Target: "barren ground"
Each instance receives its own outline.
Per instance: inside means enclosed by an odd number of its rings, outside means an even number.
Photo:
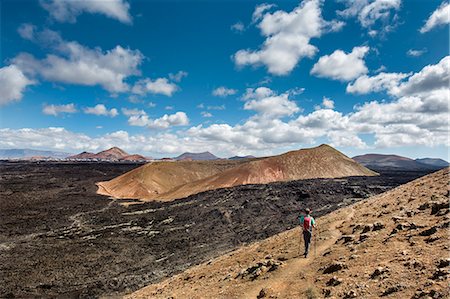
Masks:
[[[12,163],[0,162],[0,297],[60,296],[73,297],[95,297],[106,295],[129,293],[151,283],[156,282],[244,245],[267,238],[295,226],[297,213],[305,206],[313,207],[318,217],[351,203],[382,192],[420,176],[425,173],[387,173],[377,177],[354,177],[343,179],[324,179],[297,181],[264,185],[250,185],[210,191],[167,203],[157,202],[126,206],[120,205],[114,200],[96,194],[95,182],[111,179],[139,165],[88,163],[73,164],[61,163]]]

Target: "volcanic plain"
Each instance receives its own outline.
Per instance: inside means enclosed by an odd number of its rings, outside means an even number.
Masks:
[[[130,293],[151,283],[155,283],[235,249],[269,237],[294,227],[297,221],[296,216],[306,205],[315,211],[315,216],[321,216],[352,203],[386,191],[424,175],[424,172],[383,172],[378,176],[299,180],[256,185],[252,184],[207,191],[169,202],[148,202],[124,206],[123,201],[96,194],[96,182],[110,180],[142,165],[139,164],[107,163],[72,163],[0,162],[0,298],[57,296],[90,298]]]

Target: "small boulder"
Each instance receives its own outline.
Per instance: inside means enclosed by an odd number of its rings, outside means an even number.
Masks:
[[[370,278],[373,279],[374,279],[384,274],[389,272],[389,269],[386,267],[377,267],[371,275]]]
[[[359,238],[359,241],[362,242],[369,238],[369,234],[361,234]]]
[[[348,267],[342,262],[333,262],[333,263],[327,266],[323,271],[324,274],[328,274],[336,272]]]
[[[373,225],[371,224],[366,224],[363,229],[362,232],[363,233],[364,233],[371,231],[373,229]]]
[[[338,278],[335,276],[334,276],[325,284],[328,286],[336,286],[342,283],[342,279]]]
[[[437,268],[438,266],[438,268],[442,268],[450,266],[450,258],[443,258],[445,259],[440,259],[438,262]]]
[[[435,215],[439,213],[439,216],[442,216],[448,213],[449,208],[449,204],[448,201],[443,201],[439,202],[435,202],[431,207],[431,215]],[[439,212],[444,209],[443,213]]]
[[[259,299],[264,298],[268,296],[270,291],[269,289],[264,287],[265,288],[262,288],[257,296],[257,299]]]
[[[350,243],[348,242],[354,241],[355,237],[355,235],[343,235],[335,242],[337,243],[341,241],[343,241],[343,244]]]
[[[382,229],[386,226],[381,222],[375,222],[373,225],[373,231],[377,231]]]
[[[357,294],[355,290],[349,290],[349,291],[343,294],[344,295],[343,297],[344,299],[357,298]]]
[[[430,204],[427,202],[423,204],[418,207],[418,210],[425,210],[429,208],[430,208]]]
[[[390,287],[383,292],[381,296],[387,296],[391,294],[399,291],[403,289],[405,287],[399,284],[397,284],[395,285]]]
[[[419,233],[420,236],[430,236],[436,233],[437,232],[437,228],[436,227],[432,227],[432,228],[425,230]]]

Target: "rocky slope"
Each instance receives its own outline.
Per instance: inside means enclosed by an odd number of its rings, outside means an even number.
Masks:
[[[310,256],[306,259],[300,256],[302,246],[298,229],[290,230],[245,247],[195,267],[162,282],[147,287],[129,295],[129,298],[328,298],[448,298],[450,294],[448,288],[449,260],[448,228],[450,224],[449,217],[449,168],[442,170],[345,208],[336,211],[317,219],[318,225],[316,236],[317,244],[313,244]]]
[[[322,145],[318,147],[289,152],[281,155],[253,160],[240,160],[218,162],[203,162],[201,171],[191,167],[200,165],[195,163],[184,164],[180,166],[176,164],[154,164],[158,172],[144,168],[136,170],[131,174],[124,175],[112,181],[99,183],[99,193],[119,198],[137,198],[145,200],[172,200],[210,190],[248,184],[266,184],[271,182],[318,178],[334,178],[352,176],[372,176],[377,174],[364,167],[328,145]],[[168,182],[161,188],[161,182],[167,182],[166,176],[170,176]],[[228,167],[217,168],[220,163]]]

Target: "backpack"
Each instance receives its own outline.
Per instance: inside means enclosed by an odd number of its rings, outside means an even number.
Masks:
[[[311,218],[312,220],[311,216],[306,216],[305,218],[304,216],[303,223],[303,229],[307,231],[312,231]]]

